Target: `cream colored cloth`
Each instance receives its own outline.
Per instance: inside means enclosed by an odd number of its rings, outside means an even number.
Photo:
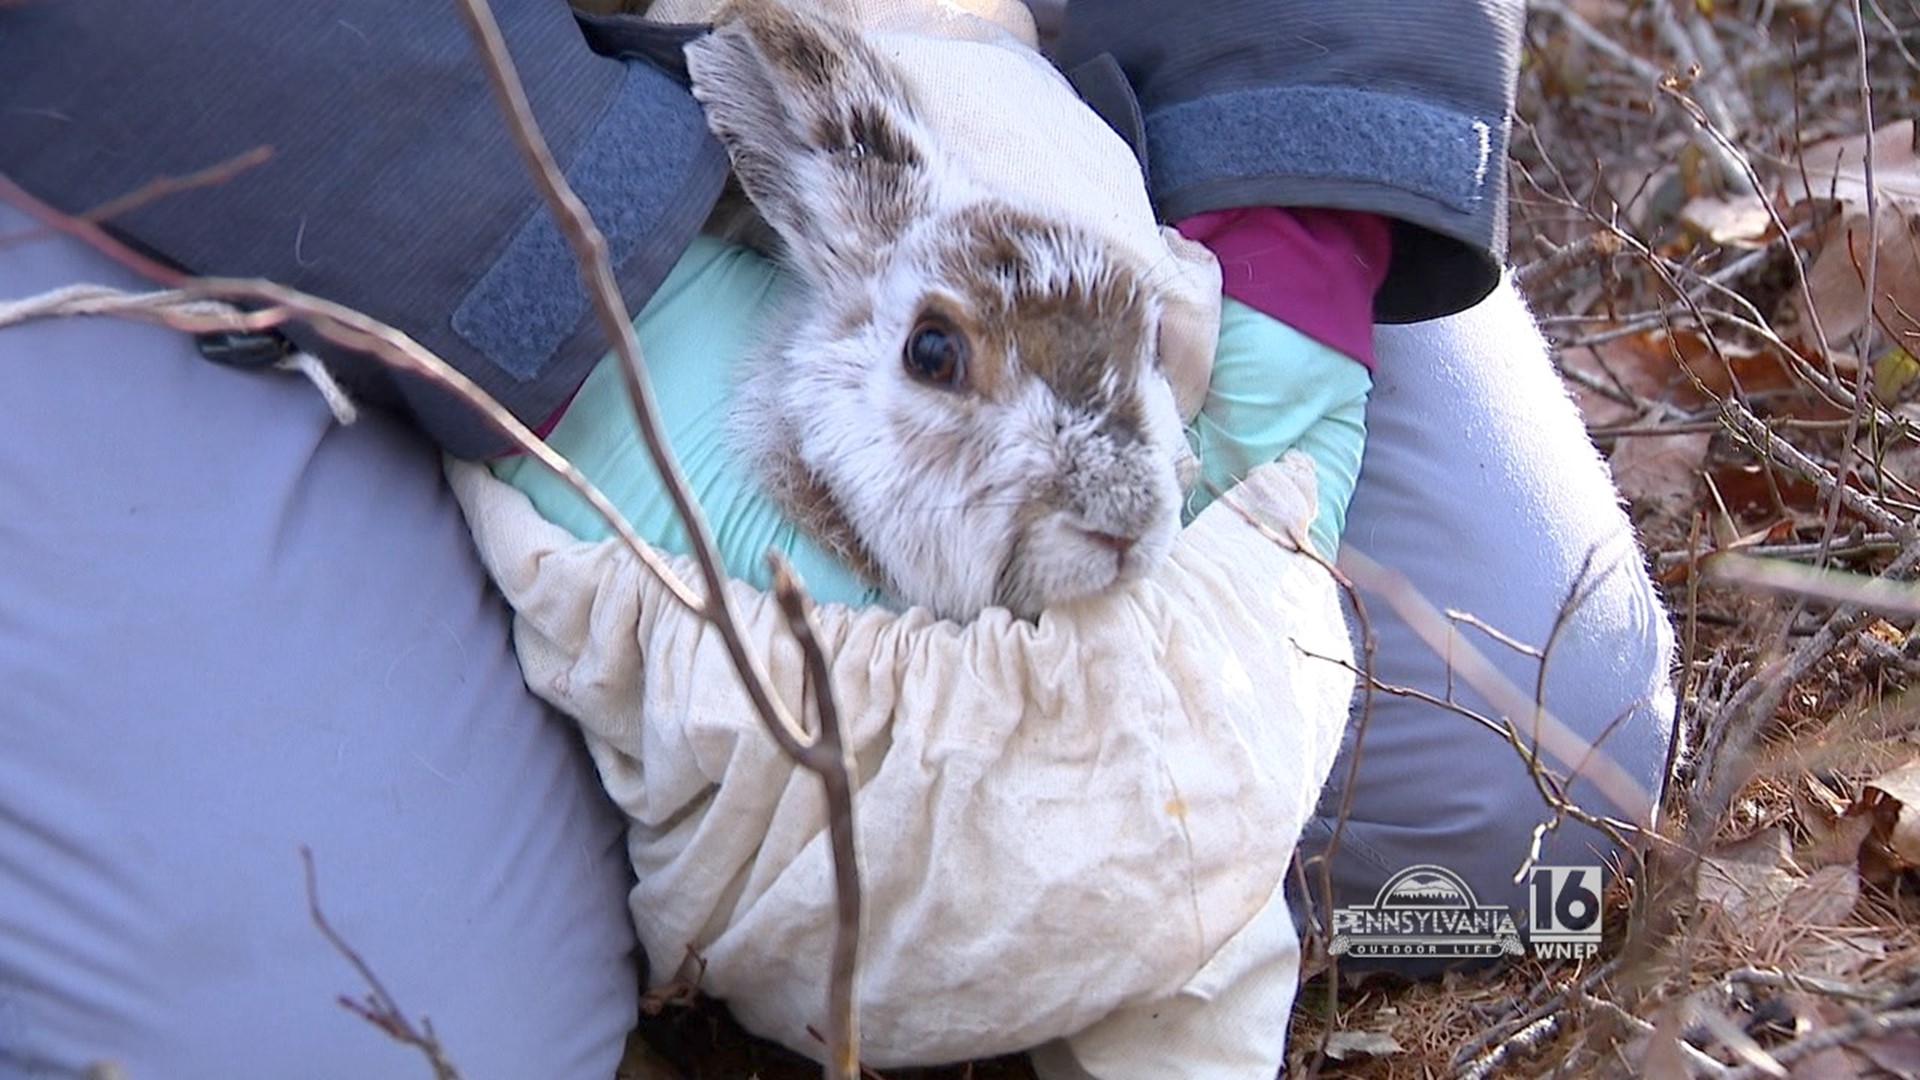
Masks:
[[[916,114],[941,149],[982,192],[1050,221],[1070,223],[1089,230],[1148,270],[1164,303],[1158,337],[1159,352],[1183,419],[1192,420],[1206,399],[1220,317],[1221,271],[1210,250],[1157,223],[1137,160],[1125,142],[1079,99],[1069,83],[1038,51],[1033,16],[1018,0],[775,0],[784,6],[813,11],[860,26],[867,40],[891,60],[913,95]],[[680,23],[710,22],[723,6],[714,0],[662,0],[649,10],[648,19]]]
[[[1183,531],[1169,564],[1150,580],[1016,624],[999,610],[963,626],[911,613],[821,607],[818,618],[859,777],[856,814],[868,905],[860,999],[864,1058],[881,1067],[984,1056],[1066,1039],[1038,1058],[1052,1075],[1094,1075],[1106,1080],[1269,1080],[1278,1064],[1298,967],[1297,941],[1281,893],[1290,857],[1336,751],[1352,692],[1349,643],[1331,578],[1318,563],[1275,544],[1229,503],[1245,507],[1280,531],[1303,535],[1315,505],[1312,463],[1296,453],[1260,469]],[[449,461],[448,472],[489,570],[516,611],[515,641],[529,686],[580,724],[607,791],[628,816],[633,916],[657,983],[694,974],[752,1030],[817,1056],[833,927],[833,877],[818,782],[783,757],[745,701],[718,637],[685,609],[616,541],[585,543],[539,517],[524,496],[475,465]],[[796,712],[804,698],[802,660],[772,599],[734,583],[747,637],[765,659],[775,692]]]

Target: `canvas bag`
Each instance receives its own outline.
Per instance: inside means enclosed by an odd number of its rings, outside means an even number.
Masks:
[[[879,1067],[940,1062],[1012,1051],[1064,1037],[1083,1061],[1108,1060],[1098,1077],[1271,1077],[1298,973],[1298,943],[1281,893],[1292,852],[1338,747],[1353,685],[1350,648],[1333,581],[1321,562],[1280,545],[1242,509],[1284,534],[1303,535],[1315,505],[1311,462],[1293,453],[1253,474],[1182,532],[1168,565],[1152,578],[1020,623],[997,609],[964,626],[909,612],[822,606],[817,615],[858,777],[857,822],[867,901],[860,997],[863,1057]],[[488,568],[515,610],[514,639],[530,688],[579,722],[608,793],[629,818],[628,850],[637,875],[630,908],[656,983],[695,977],[751,1030],[818,1056],[833,927],[833,877],[820,784],[779,751],[742,693],[718,636],[676,601],[617,540],[586,543],[539,517],[525,497],[477,465],[448,461],[449,476]],[[764,658],[774,690],[797,716],[805,696],[801,657],[772,598],[732,582],[747,641]],[[673,560],[680,574],[697,581],[691,561]]]

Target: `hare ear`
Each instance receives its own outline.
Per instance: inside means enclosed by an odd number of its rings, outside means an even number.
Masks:
[[[840,20],[815,15],[801,16],[763,0],[730,4],[726,19],[712,33],[685,46],[694,95],[705,107],[710,128],[726,147],[744,191],[799,258],[848,259],[876,249],[928,206],[930,195],[927,141],[904,83],[886,60]]]

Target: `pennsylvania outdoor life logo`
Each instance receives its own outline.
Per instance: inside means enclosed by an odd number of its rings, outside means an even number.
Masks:
[[[1526,954],[1511,908],[1481,905],[1468,884],[1456,873],[1440,865],[1424,864],[1403,869],[1384,883],[1371,904],[1335,909],[1330,953],[1358,957],[1486,958]],[[1600,943],[1600,867],[1534,867],[1530,873],[1528,936],[1541,956],[1591,956]]]

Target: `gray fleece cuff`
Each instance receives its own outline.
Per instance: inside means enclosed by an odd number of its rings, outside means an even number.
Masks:
[[[1359,89],[1282,86],[1212,95],[1153,112],[1147,119],[1148,150],[1157,194],[1172,218],[1198,211],[1175,207],[1190,191],[1223,184],[1272,177],[1297,177],[1377,184],[1423,195],[1457,214],[1475,216],[1491,198],[1496,128],[1485,120],[1402,97]]]
[[[1211,210],[1241,206],[1315,206],[1366,211],[1396,219],[1393,256],[1387,278],[1376,297],[1375,318],[1384,322],[1416,321],[1460,311],[1481,299],[1497,281],[1507,228],[1503,219],[1507,125],[1504,117],[1481,117],[1397,95],[1351,87],[1279,86],[1215,94],[1156,110],[1144,122],[1156,211],[1168,222]]]
[[[701,108],[669,76],[642,63],[627,63],[623,81],[565,173],[570,184],[589,209],[606,239],[611,264],[620,268],[648,241],[676,255],[707,210],[725,157],[708,134]],[[589,305],[572,251],[543,202],[535,205],[500,256],[470,290],[452,316],[453,330],[514,379],[523,383],[546,375],[551,360],[588,315]],[[640,272],[643,282],[628,281],[629,295],[650,293],[673,260],[657,253]],[[708,184],[674,184],[667,179],[704,174]]]

